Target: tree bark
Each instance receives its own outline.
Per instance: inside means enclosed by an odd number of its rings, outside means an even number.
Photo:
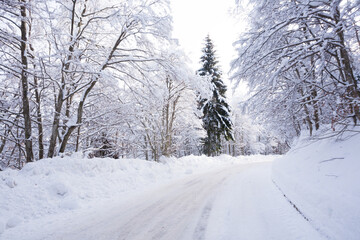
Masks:
[[[56,102],[55,103],[55,109],[54,118],[52,126],[52,130],[51,134],[49,147],[48,152],[48,157],[51,158],[55,155],[55,151],[57,139],[59,134],[59,130],[60,116],[62,108],[64,101],[64,95],[66,82],[66,77],[67,73],[70,68],[70,61],[75,48],[74,34],[75,20],[75,13],[77,0],[73,0],[72,12],[71,19],[70,33],[71,39],[69,40],[73,43],[69,46],[69,53],[67,57],[67,62],[63,64],[61,82],[61,86],[58,93]]]
[[[34,77],[35,92],[36,108],[37,119],[38,131],[38,135],[39,153],[39,159],[45,158],[44,157],[44,153],[43,134],[43,125],[42,121],[41,104],[41,97],[39,92],[38,87],[37,77]]]
[[[1,154],[6,144],[6,138],[4,137],[5,138],[1,138],[0,153]],[[5,130],[5,134],[6,136],[6,132]]]
[[[340,1],[337,1],[335,5],[334,18],[335,26],[338,26],[337,34],[339,42],[341,46],[339,50],[340,50],[340,60],[341,64],[339,67],[343,74],[348,86],[346,90],[349,96],[354,100],[360,100],[360,94],[357,88],[356,80],[354,75],[350,58],[347,49],[346,49],[344,33],[344,28],[339,26],[341,20],[340,17],[340,11],[339,9]],[[350,106],[354,116],[353,117],[355,125],[359,119],[360,121],[360,112],[359,105],[355,104],[351,102]]]
[[[21,56],[21,65],[22,63],[21,72],[22,98],[22,102],[24,121],[25,146],[26,156],[26,162],[33,162],[32,135],[32,131],[30,111],[29,101],[28,94],[29,93],[28,86],[28,69],[27,46],[27,28],[26,23],[27,17],[26,0],[21,0],[20,12],[21,16],[21,24],[20,28],[21,34],[21,42],[20,46]]]
[[[44,157],[44,153],[43,132],[43,124],[42,117],[41,100],[41,95],[39,89],[38,77],[34,73],[33,81],[35,94],[36,112],[36,117],[38,132],[38,146],[39,144],[38,155],[39,159],[43,159]],[[34,52],[34,48],[32,44],[30,42],[29,44],[29,50],[30,48],[32,54],[30,54],[31,60],[32,58],[33,69],[35,70],[36,68]],[[29,23],[29,37],[31,36],[32,32],[32,22]],[[29,16],[31,21],[32,21],[31,13],[30,11]]]

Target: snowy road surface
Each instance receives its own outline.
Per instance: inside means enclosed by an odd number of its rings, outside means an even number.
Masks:
[[[295,211],[274,185],[271,180],[271,162],[236,165],[203,174],[194,175],[148,191],[129,195],[119,200],[110,201],[105,204],[94,204],[89,208],[36,220],[6,231],[0,238],[5,240],[36,239],[93,240],[141,240],[159,239],[174,240],[178,239],[215,240],[250,240],[254,239],[269,240],[290,240],[295,239],[314,240],[322,238],[316,230]]]

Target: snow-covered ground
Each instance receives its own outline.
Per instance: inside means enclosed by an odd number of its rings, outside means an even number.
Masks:
[[[196,157],[192,156],[187,158],[167,160],[164,164],[151,163],[139,160],[63,159],[47,160],[39,166],[28,167],[12,176],[12,182],[19,181],[11,187],[4,181],[7,188],[18,191],[18,194],[9,194],[14,198],[8,201],[20,200],[20,194],[29,202],[13,203],[13,212],[23,217],[16,220],[7,219],[14,222],[14,226],[7,226],[0,238],[17,240],[22,239],[33,240],[37,239],[102,240],[122,239],[133,240],[160,239],[172,240],[177,239],[206,239],[210,240],[267,239],[322,239],[321,235],[297,213],[271,181],[271,161],[274,157],[257,156],[249,158],[233,158],[225,156],[216,158]],[[35,185],[35,178],[46,196],[48,206],[42,205],[36,194],[32,194],[30,188],[20,189],[26,184]],[[50,175],[46,169],[51,167],[55,169]],[[34,173],[35,168],[44,169]],[[57,176],[53,181],[49,175]],[[95,192],[87,196],[90,189]],[[125,173],[121,178],[119,171]],[[51,214],[45,210],[53,209]],[[110,165],[104,161],[113,161]],[[128,181],[121,186],[121,181]],[[20,181],[23,177],[29,180]],[[63,173],[68,176],[60,177]],[[15,174],[11,171],[8,175]],[[118,178],[122,180],[112,181]],[[67,177],[68,181],[63,180]]]
[[[273,165],[273,179],[276,184],[284,193],[291,202],[296,205],[305,217],[308,218],[311,225],[329,239],[337,239],[356,240],[360,239],[360,139],[360,133],[350,138],[347,138],[355,133],[348,132],[341,136],[342,140],[335,138],[326,139],[319,141],[310,141],[304,137],[301,137],[289,153],[285,156],[275,161]]]
[[[195,239],[222,240],[319,240],[324,238],[313,228],[302,217],[285,199],[271,181],[271,162],[248,164],[244,170],[228,180],[218,193],[213,203],[205,233],[204,238],[192,238]]]
[[[330,139],[310,144],[307,139],[300,139],[293,149],[285,156],[257,156],[233,158],[225,155],[214,158],[191,156],[178,159],[165,159],[160,163],[151,162],[135,159],[84,159],[80,156],[46,159],[26,165],[21,171],[9,169],[0,173],[0,240],[80,239],[84,240],[141,239],[172,239],[240,240],[244,239],[253,240],[272,239],[276,240],[309,239],[359,239],[360,235],[360,166],[358,144],[360,136],[356,136],[345,141],[337,141]]]
[[[35,220],[53,216],[59,219],[59,214],[68,213],[70,214],[83,211],[88,211],[90,206],[101,205],[105,202],[115,199],[122,199],[134,193],[157,188],[177,179],[221,168],[257,161],[263,161],[261,157],[254,156],[239,159],[230,157],[225,155],[217,158],[190,156],[179,159],[172,158],[165,159],[163,163],[158,163],[135,159],[84,159],[80,156],[74,155],[70,157],[47,159],[28,164],[20,171],[8,169],[0,173],[0,239],[6,239],[6,232],[17,232],[18,227],[26,225]]]

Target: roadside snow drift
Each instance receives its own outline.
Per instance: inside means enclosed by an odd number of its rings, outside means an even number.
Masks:
[[[350,138],[350,132],[343,136],[341,140],[334,138],[311,142],[302,136],[289,153],[275,161],[273,165],[273,179],[275,183],[287,197],[304,215],[315,228],[326,237],[330,239],[344,239],[351,240],[360,239],[360,147],[360,133]]]

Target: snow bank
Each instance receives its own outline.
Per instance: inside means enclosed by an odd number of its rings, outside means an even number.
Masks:
[[[359,239],[360,235],[360,150],[359,146],[360,140],[360,133],[348,139],[350,134],[342,136],[343,140],[332,138],[319,141],[310,141],[304,137],[300,138],[290,152],[283,157],[275,161],[273,165],[273,180],[292,203],[294,203],[314,227],[325,236],[330,239]]]
[[[218,158],[210,158],[202,156],[189,156],[178,159],[174,158],[162,159],[161,163],[152,162],[136,159],[84,159],[80,156],[75,155],[70,157],[47,159],[27,164],[21,171],[8,169],[0,173],[0,234],[8,229],[41,217],[48,215],[85,208],[88,203],[99,202],[118,197],[131,191],[140,190],[151,187],[192,174],[208,171],[215,168],[224,167],[234,164],[246,163],[252,159],[258,159],[253,157],[235,158],[228,156],[222,156]]]

